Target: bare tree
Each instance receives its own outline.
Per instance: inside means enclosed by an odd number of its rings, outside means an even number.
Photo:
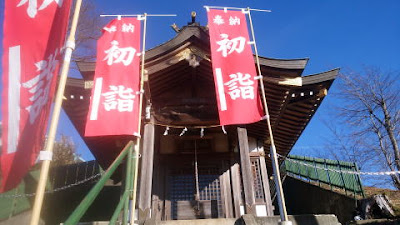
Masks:
[[[400,74],[392,72],[384,73],[378,69],[369,67],[365,69],[362,73],[352,71],[343,73],[340,76],[339,94],[341,107],[338,111],[344,132],[338,132],[334,131],[337,143],[341,149],[341,157],[345,156],[352,161],[360,162],[362,160],[362,164],[378,169],[384,169],[392,171],[400,171],[400,155],[398,143],[399,139],[400,113],[400,88],[398,78]],[[397,174],[391,176],[391,180],[395,188],[400,189],[400,176]]]
[[[76,162],[77,155],[76,154],[76,148],[73,142],[70,137],[63,135],[62,134],[59,140],[55,142],[54,146],[53,155],[53,159],[52,166],[58,166],[72,164]]]
[[[368,160],[368,154],[363,154],[364,151],[367,151],[360,142],[363,140],[358,139],[350,138],[353,134],[349,130],[342,127],[335,126],[334,121],[327,122],[329,121],[323,121],[328,128],[334,137],[335,138],[327,139],[327,144],[325,147],[328,151],[322,156],[330,158],[327,153],[332,156],[336,160],[341,160],[353,162],[357,163],[358,167],[360,170],[370,166]]]
[[[384,163],[382,163],[382,158],[376,150],[371,150],[370,146],[365,144],[365,137],[357,135],[353,128],[347,126],[347,123],[336,123],[341,120],[328,121],[324,121],[325,124],[329,129],[332,135],[328,138],[326,140],[324,147],[325,151],[321,151],[317,148],[321,158],[329,158],[337,160],[353,162],[357,164],[360,171],[384,170],[388,170]],[[368,186],[387,187],[392,181],[390,177],[386,176],[362,176],[362,178]]]
[[[87,1],[83,1],[81,6],[80,13],[76,34],[76,49],[73,54],[72,59],[74,61],[91,61],[95,59],[96,53],[96,42],[98,38],[99,38],[101,34],[102,22],[98,12],[97,13],[96,7],[93,1],[89,0]],[[69,18],[72,19],[72,17]]]

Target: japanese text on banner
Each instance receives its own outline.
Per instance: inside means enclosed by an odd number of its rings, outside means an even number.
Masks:
[[[3,58],[3,86],[2,113],[3,117],[2,130],[1,172],[2,176],[0,192],[6,191],[16,186],[34,163],[43,145],[51,103],[54,95],[58,71],[60,64],[68,22],[71,0],[45,0],[41,1],[33,0],[5,0],[3,47],[4,51]]]
[[[140,94],[139,85],[139,81],[140,31],[140,21],[134,18],[123,18],[120,20],[117,19],[112,21],[104,27],[103,36],[99,39],[97,49],[97,61],[95,71],[94,84],[87,122],[85,132],[85,136],[122,135],[138,135],[138,123],[139,101]]]
[[[245,15],[240,11],[228,11],[211,9],[208,13],[209,29],[213,70],[217,97],[220,121],[220,125],[237,124],[243,124],[256,122],[260,120],[263,114],[258,88],[258,81],[254,78],[257,76],[248,33]]]

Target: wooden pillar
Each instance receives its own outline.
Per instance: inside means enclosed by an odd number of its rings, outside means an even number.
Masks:
[[[152,189],[153,170],[154,148],[154,124],[146,124],[144,127],[143,143],[143,147],[141,163],[140,189],[139,196],[139,219],[144,220],[150,218]]]
[[[154,160],[153,184],[152,189],[153,189],[151,207],[151,217],[157,221],[161,221],[161,214],[160,193],[162,193],[162,190],[163,186],[160,182],[160,175],[159,162]]]
[[[272,203],[272,199],[271,197],[269,179],[266,164],[264,154],[261,154],[260,157],[260,164],[262,180],[264,193],[266,206],[267,216],[272,216],[274,215],[273,210],[274,212],[274,207]]]
[[[244,193],[245,197],[245,209],[246,214],[255,214],[256,213],[255,208],[254,185],[254,180],[253,175],[251,169],[251,163],[249,153],[249,147],[247,133],[247,129],[245,128],[238,127],[237,129],[238,135],[239,147],[241,167],[242,176]]]
[[[225,170],[221,176],[220,175],[221,190],[221,194],[222,194],[221,198],[224,203],[224,207],[225,215],[226,218],[234,218],[233,214],[232,195],[232,191],[231,187],[229,167],[228,167],[225,165],[223,165],[223,169]]]
[[[230,169],[232,181],[232,188],[233,198],[234,214],[235,218],[239,218],[241,216],[240,213],[240,206],[242,202],[241,199],[240,181],[239,164],[235,162],[231,167]]]
[[[162,211],[163,213],[163,206],[165,197],[164,196],[164,183],[165,185],[164,179],[165,173],[163,173],[164,169],[161,164],[160,153],[159,154],[160,146],[160,135],[156,135],[155,140],[155,145],[154,143],[155,148],[154,155],[153,163],[154,161],[153,172],[153,180],[152,189],[153,187],[152,196],[152,201],[151,205],[152,209],[151,214],[151,218],[155,220],[156,221],[160,221],[163,216]]]

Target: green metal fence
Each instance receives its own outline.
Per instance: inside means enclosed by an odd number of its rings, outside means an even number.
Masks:
[[[290,176],[301,179],[320,186],[328,187],[332,190],[339,191],[343,191],[347,195],[356,198],[358,197],[356,196],[365,197],[365,196],[360,177],[358,168],[356,164],[357,163],[349,162],[317,158],[292,155],[286,157],[286,160],[282,163],[281,170]]]

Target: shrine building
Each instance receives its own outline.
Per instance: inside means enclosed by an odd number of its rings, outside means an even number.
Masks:
[[[241,125],[219,126],[217,103],[211,62],[208,29],[194,21],[176,31],[175,37],[145,52],[145,88],[143,109],[139,175],[137,197],[140,219],[171,220],[213,218],[239,218],[243,213],[265,216],[273,215],[274,211],[272,200],[274,193],[271,177],[272,173],[271,160],[269,156],[270,141],[266,121],[262,120],[253,124]],[[326,96],[331,85],[338,73],[338,69],[311,75],[302,75],[309,59],[279,59],[260,57],[261,68],[273,133],[278,154],[287,156]],[[83,79],[69,78],[65,92],[64,109],[75,127],[101,166],[107,169],[125,145],[132,137],[123,136],[83,137],[88,110],[96,62],[77,62],[78,67]]]

